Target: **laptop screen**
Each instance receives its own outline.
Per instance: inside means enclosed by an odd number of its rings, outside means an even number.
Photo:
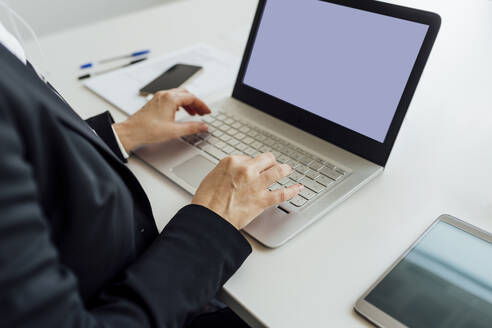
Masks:
[[[243,80],[247,85],[377,141],[383,143],[429,27],[423,24],[317,0],[267,0]]]

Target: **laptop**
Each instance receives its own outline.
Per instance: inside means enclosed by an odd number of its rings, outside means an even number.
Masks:
[[[245,154],[253,157],[264,152],[273,152],[278,162],[289,164],[294,169],[291,174],[268,187],[273,190],[301,182],[305,187],[299,195],[277,206],[269,208],[243,230],[264,245],[272,248],[280,246],[308,227],[381,173],[384,168],[440,27],[440,18],[437,14],[376,1],[272,0],[260,0],[232,95],[211,105],[213,114],[202,118],[209,126],[208,132],[141,148],[135,154],[190,193],[194,193],[204,177],[224,157],[236,154]]]

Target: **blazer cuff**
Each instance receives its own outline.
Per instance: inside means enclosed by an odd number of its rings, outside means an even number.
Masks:
[[[112,124],[115,124],[114,120],[109,111],[105,112],[90,118],[86,120],[86,121],[96,133],[108,146],[119,159],[126,163],[128,161],[124,156],[120,150],[116,137],[113,131]]]
[[[230,247],[239,263],[238,262],[238,267],[242,264],[247,257],[252,251],[251,246],[245,237],[231,224],[215,212],[203,206],[194,204],[191,204],[184,207],[177,213],[176,217],[181,216],[190,218],[194,222],[182,223],[183,224],[197,224],[202,225],[203,231],[206,231],[208,227],[213,229],[214,236],[211,236],[220,244],[224,243],[228,247]]]

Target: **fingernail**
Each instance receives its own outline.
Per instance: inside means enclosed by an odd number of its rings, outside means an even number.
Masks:
[[[200,127],[202,131],[204,131],[208,130],[208,125],[204,123],[203,124],[202,122]]]

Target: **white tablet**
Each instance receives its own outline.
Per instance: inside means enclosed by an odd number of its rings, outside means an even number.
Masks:
[[[430,327],[434,328],[481,327],[492,327],[492,235],[453,217],[448,215],[441,215],[420,237],[378,280],[356,303],[355,310],[373,323],[380,327]]]

